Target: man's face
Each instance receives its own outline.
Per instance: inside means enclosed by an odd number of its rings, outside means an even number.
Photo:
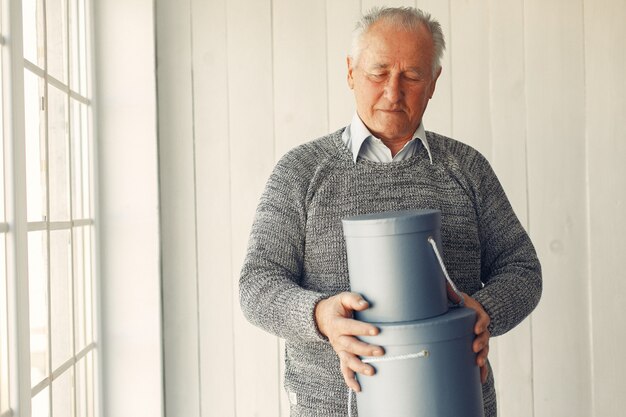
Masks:
[[[426,27],[420,27],[418,33],[394,29],[384,22],[380,22],[371,26],[369,31],[362,37],[362,48],[356,63],[348,57],[348,81],[350,88],[354,90],[357,112],[364,123],[373,134],[383,140],[392,141],[402,141],[410,139],[421,121],[429,99],[432,97],[440,71],[433,77],[432,68],[434,52],[432,37]]]

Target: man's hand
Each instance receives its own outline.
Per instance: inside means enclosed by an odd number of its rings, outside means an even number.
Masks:
[[[352,319],[352,311],[362,311],[368,308],[369,304],[358,293],[344,292],[320,301],[315,308],[315,318],[319,331],[329,339],[331,345],[339,357],[342,374],[347,385],[356,392],[360,392],[360,386],[355,378],[355,372],[372,376],[375,371],[373,367],[362,362],[357,355],[364,356],[380,356],[385,353],[381,347],[368,344],[359,340],[354,336],[373,336],[379,334],[379,329],[371,324]]]
[[[490,318],[480,303],[465,293],[462,293],[466,307],[470,308],[476,311],[477,315],[477,319],[475,325],[474,330],[476,337],[473,343],[473,350],[477,355],[477,364],[480,368],[481,381],[483,384],[486,382],[488,374],[487,359],[489,348],[489,343],[490,333],[488,329],[490,322]]]

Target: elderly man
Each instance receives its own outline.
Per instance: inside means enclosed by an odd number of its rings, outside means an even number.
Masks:
[[[251,322],[286,340],[285,386],[291,402],[291,416],[347,416],[347,387],[360,390],[354,374],[373,375],[376,370],[358,357],[384,355],[383,348],[359,341],[357,336],[378,334],[376,326],[352,319],[352,313],[369,307],[361,295],[349,292],[350,286],[341,219],[352,215],[397,210],[435,208],[442,211],[441,235],[447,267],[458,288],[465,293],[465,303],[478,312],[473,346],[481,372],[486,417],[497,415],[493,376],[487,360],[489,337],[505,333],[524,319],[535,307],[541,295],[541,269],[531,242],[516,217],[492,169],[483,156],[467,145],[425,130],[422,118],[441,71],[440,61],[445,45],[440,25],[427,14],[412,8],[374,9],[359,22],[348,62],[348,84],[355,94],[356,112],[349,126],[289,151],[276,165],[258,207],[240,283],[241,308]]]

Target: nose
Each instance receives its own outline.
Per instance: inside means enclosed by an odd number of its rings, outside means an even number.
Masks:
[[[388,77],[387,81],[384,88],[384,93],[385,97],[388,101],[392,103],[396,103],[400,101],[403,95],[403,92],[399,75],[394,74]]]

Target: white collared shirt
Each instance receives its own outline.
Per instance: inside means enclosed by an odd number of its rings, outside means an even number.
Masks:
[[[423,123],[420,123],[412,137],[396,155],[392,157],[391,151],[380,139],[375,137],[368,129],[362,121],[356,112],[355,112],[350,125],[346,127],[342,135],[342,140],[351,151],[355,164],[359,156],[367,160],[375,162],[388,162],[405,160],[413,156],[418,146],[418,139],[422,143],[428,153],[431,165],[432,163],[432,155],[427,140]]]

